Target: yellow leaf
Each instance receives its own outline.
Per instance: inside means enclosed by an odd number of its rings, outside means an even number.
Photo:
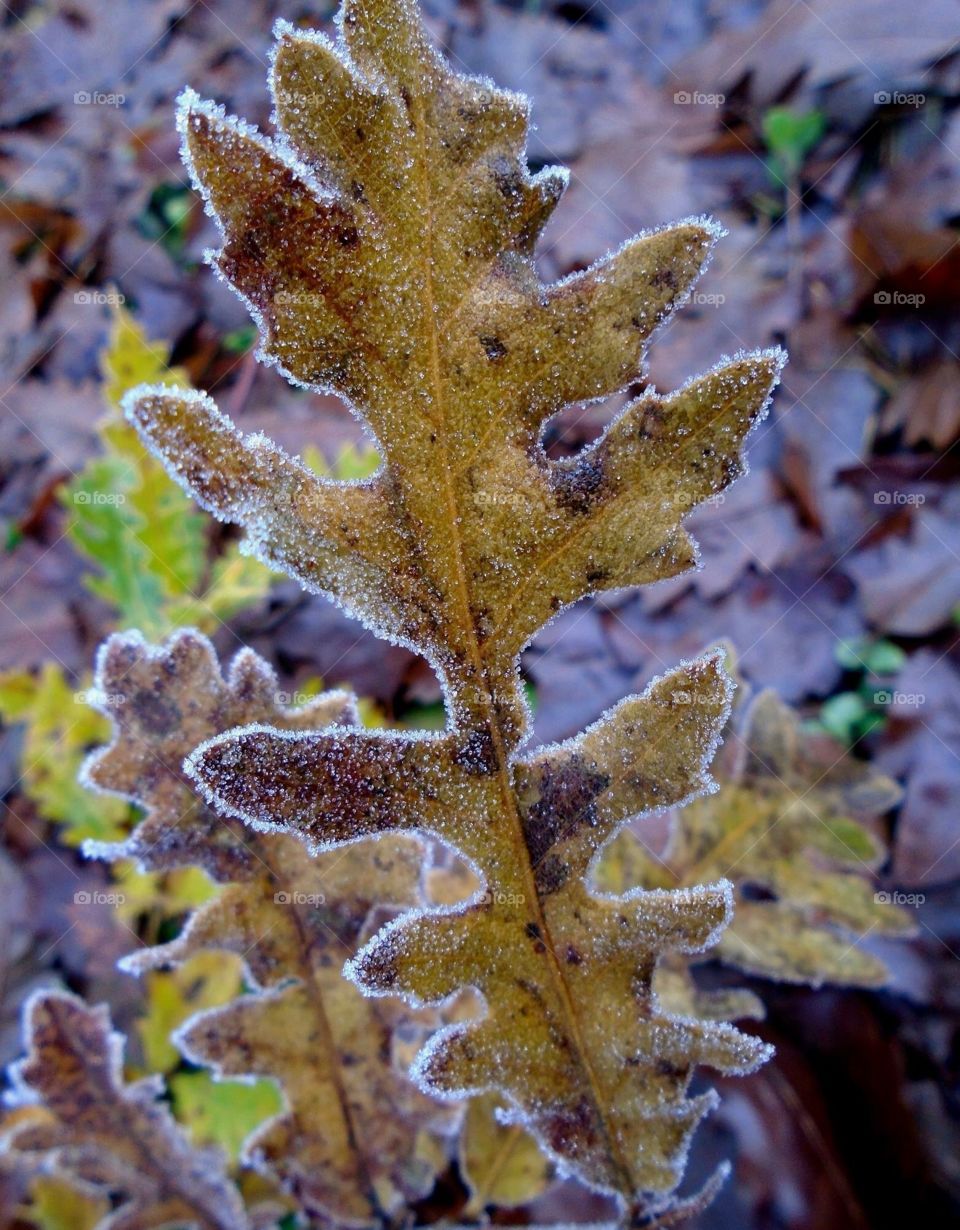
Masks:
[[[25,731],[20,785],[43,819],[63,826],[63,840],[73,846],[87,839],[117,840],[125,830],[129,807],[117,800],[94,800],[77,779],[89,750],[106,737],[110,726],[91,704],[95,700],[89,680],[78,687],[70,683],[57,663],[45,663],[37,676],[19,670],[0,674],[0,716],[7,723],[24,723]]]
[[[471,1202],[468,1211],[479,1212],[488,1205],[515,1206],[527,1203],[545,1190],[552,1176],[552,1167],[531,1136],[518,1124],[503,1124],[496,1117],[496,1112],[502,1108],[496,1095],[487,1094],[472,1100],[467,1111],[461,1145],[461,1167],[471,1192]]]
[[[30,1184],[31,1203],[30,1215],[39,1230],[94,1230],[107,1215],[110,1207],[106,1197],[85,1192],[56,1177],[39,1175]]]
[[[190,380],[183,368],[169,367],[169,345],[164,341],[150,342],[132,314],[121,305],[114,309],[109,343],[101,356],[101,367],[104,383],[104,394],[109,406],[118,410],[126,393],[139,384],[163,382],[176,387],[190,388]]]
[[[242,964],[240,958],[219,953],[199,952],[173,972],[151,972],[147,977],[147,1014],[136,1023],[148,1072],[170,1073],[182,1062],[180,1052],[171,1040],[171,1035],[186,1021],[198,1013],[224,1004],[235,998],[242,989]]]
[[[719,791],[676,813],[668,848],[656,858],[628,831],[606,853],[597,875],[603,888],[688,886],[726,876],[734,882],[737,898],[733,921],[720,939],[715,955],[747,972],[790,982],[881,987],[889,975],[880,959],[857,945],[867,935],[905,936],[916,927],[907,912],[877,890],[873,874],[887,856],[875,819],[897,803],[901,793],[897,784],[850,755],[829,737],[803,729],[797,715],[770,690],[749,701],[742,700],[728,730],[718,767]]]
[[[275,1085],[269,1081],[214,1081],[207,1072],[177,1073],[169,1080],[176,1116],[190,1131],[192,1139],[200,1143],[217,1144],[234,1163],[238,1159],[246,1138],[267,1120],[282,1110],[282,1099]]]

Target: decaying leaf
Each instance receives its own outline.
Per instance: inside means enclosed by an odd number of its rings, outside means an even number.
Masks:
[[[35,993],[26,1006],[25,1029],[31,1052],[12,1070],[15,1097],[24,1104],[38,1103],[42,1111],[17,1124],[4,1139],[3,1148],[23,1157],[40,1173],[59,1176],[92,1196],[110,1196],[115,1206],[96,1223],[100,1230],[155,1230],[159,1227],[183,1226],[198,1230],[242,1230],[250,1225],[239,1195],[225,1176],[222,1156],[215,1150],[192,1150],[161,1100],[162,1082],[152,1077],[126,1086],[122,1077],[122,1036],[112,1032],[106,1006],[91,1008],[70,994],[46,991]]]
[[[356,952],[375,901],[395,906],[416,904],[423,852],[419,841],[405,837],[358,845],[314,860],[300,842],[288,836],[256,834],[216,815],[200,801],[180,768],[184,755],[207,737],[254,720],[292,731],[316,731],[336,722],[356,721],[352,698],[341,692],[324,692],[298,709],[280,704],[277,679],[264,661],[247,649],[236,656],[225,679],[207,639],[185,630],[154,649],[135,634],[113,636],[101,648],[96,687],[114,727],[114,742],[89,760],[85,778],[96,789],[122,795],[144,808],[147,816],[123,845],[88,844],[88,852],[112,858],[133,857],[152,871],[198,862],[223,886],[218,896],[199,907],[175,941],[134,953],[123,964],[134,973],[180,963],[210,949],[241,955],[255,992],[193,1016],[176,1033],[179,1046],[190,1059],[225,1077],[258,1075],[275,1079],[285,1094],[286,1108],[247,1139],[243,1156],[255,1165],[277,1175],[307,1213],[343,1225],[380,1224],[405,1200],[421,1195],[432,1185],[434,1170],[417,1153],[419,1129],[451,1130],[456,1117],[427,1099],[392,1063],[392,1035],[402,1013],[364,998],[340,973],[345,960]]]
[[[896,805],[901,793],[896,783],[854,758],[828,736],[803,730],[796,714],[771,691],[740,704],[730,724],[716,768],[720,789],[715,795],[697,801],[676,814],[666,851],[652,855],[632,833],[622,833],[599,867],[600,884],[620,888],[629,883],[661,888],[698,883],[721,875],[733,880],[738,898],[733,921],[721,937],[713,954],[744,971],[790,982],[882,987],[889,974],[880,959],[857,945],[867,935],[907,936],[915,929],[907,913],[876,888],[874,873],[887,857],[886,846],[868,823]],[[756,1015],[749,1002],[729,990],[713,1007],[701,1001],[696,1015]]]
[[[730,917],[728,883],[608,897],[590,891],[585,878],[595,853],[634,814],[679,803],[709,787],[707,767],[727,711],[728,685],[716,655],[686,664],[618,706],[573,742],[525,755],[528,716],[517,669],[518,652],[554,613],[590,593],[655,581],[693,567],[696,549],[681,525],[686,512],[739,476],[743,440],[763,412],[784,358],[778,350],[738,355],[665,397],[648,390],[625,408],[598,442],[570,461],[550,462],[539,444],[545,421],[567,404],[618,392],[637,378],[647,338],[688,294],[720,231],[699,218],[635,238],[591,268],[553,286],[540,283],[531,256],[567,177],[552,167],[530,176],[524,156],[528,103],[484,81],[457,76],[432,51],[410,0],[344,0],[338,44],[280,23],[271,80],[279,135],[270,139],[187,91],[179,113],[186,161],[225,237],[214,263],[249,305],[261,328],[260,356],[300,385],[343,395],[371,431],[383,465],[367,481],[329,482],[260,436],[243,437],[206,395],[147,386],[126,398],[128,417],[205,509],[246,527],[246,550],[339,602],[383,636],[421,652],[442,679],[450,721],[440,734],[281,730],[268,718],[202,743],[186,763],[211,800],[265,832],[293,832],[319,850],[383,834],[429,832],[471,860],[484,882],[484,894],[460,908],[414,912],[387,924],[346,967],[366,992],[434,1004],[467,985],[483,993],[486,1018],[435,1033],[413,1067],[425,1089],[448,1099],[495,1089],[551,1156],[596,1188],[616,1192],[633,1217],[664,1207],[681,1176],[688,1139],[713,1098],[686,1096],[696,1064],[745,1073],[763,1061],[768,1048],[729,1026],[671,1016],[660,1007],[650,981],[662,952],[711,946]]]

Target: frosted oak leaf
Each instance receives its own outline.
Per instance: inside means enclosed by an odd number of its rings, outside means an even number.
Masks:
[[[441,1097],[496,1090],[552,1157],[593,1186],[616,1193],[632,1219],[666,1206],[681,1177],[689,1136],[713,1098],[687,1096],[696,1064],[746,1073],[767,1056],[766,1046],[731,1027],[671,1016],[659,1006],[650,978],[663,951],[707,948],[730,919],[728,883],[606,897],[589,887],[595,854],[631,816],[680,803],[710,787],[707,767],[728,707],[728,685],[716,655],[682,665],[569,743],[526,754],[529,721],[517,670],[518,653],[555,613],[590,593],[652,582],[695,566],[696,551],[681,522],[687,512],[741,474],[743,441],[764,412],[784,358],[778,350],[735,355],[666,396],[649,390],[627,405],[596,444],[566,462],[549,461],[540,445],[544,424],[565,405],[622,391],[640,375],[646,341],[689,292],[720,232],[709,220],[691,219],[633,239],[591,268],[550,286],[540,282],[531,256],[567,178],[552,167],[531,176],[525,163],[527,100],[450,70],[432,48],[410,0],[346,0],[336,42],[280,24],[271,76],[276,134],[269,138],[188,92],[179,112],[185,159],[224,237],[213,263],[250,306],[261,329],[260,355],[302,386],[339,393],[362,419],[383,458],[377,474],[361,483],[323,480],[262,436],[244,437],[207,396],[148,387],[127,398],[127,414],[174,474],[214,516],[243,525],[249,551],[341,604],[380,634],[423,653],[442,680],[448,728],[431,736],[365,732],[337,725],[321,732],[279,731],[262,722],[206,741],[186,763],[211,802],[265,831],[291,831],[317,850],[385,834],[429,832],[460,852],[479,873],[482,897],[459,908],[415,912],[385,927],[347,966],[366,992],[435,1004],[466,985],[482,991],[487,1017],[437,1034],[414,1066],[424,1088]]]

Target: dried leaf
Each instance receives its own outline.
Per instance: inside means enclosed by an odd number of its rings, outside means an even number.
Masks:
[[[191,1150],[161,1100],[162,1086],[155,1078],[124,1085],[122,1070],[122,1036],[112,1032],[106,1006],[91,1008],[72,995],[49,991],[36,993],[26,1007],[25,1030],[31,1046],[29,1056],[11,1069],[16,1098],[24,1103],[40,1102],[47,1114],[15,1126],[3,1141],[4,1149],[25,1157],[39,1168],[67,1179],[84,1192],[112,1197],[115,1209],[96,1223],[103,1230],[154,1230],[162,1226],[188,1226],[196,1230],[241,1230],[249,1225],[240,1197],[224,1175],[222,1156],[211,1150]]]
[[[548,1152],[595,1187],[616,1192],[635,1213],[661,1207],[681,1176],[688,1137],[713,1099],[686,1095],[697,1062],[735,1073],[753,1069],[768,1049],[730,1027],[671,1017],[660,1010],[649,981],[661,952],[709,947],[730,917],[728,884],[601,898],[584,881],[593,856],[630,816],[698,794],[727,707],[727,685],[716,656],[687,664],[616,708],[577,740],[527,757],[520,752],[529,721],[516,666],[517,653],[555,612],[590,593],[658,580],[691,568],[696,558],[682,516],[741,473],[740,445],[763,411],[783,360],[777,350],[737,356],[665,397],[649,391],[627,406],[598,442],[568,462],[549,462],[538,443],[544,423],[566,404],[621,391],[637,377],[647,338],[688,293],[719,231],[700,218],[636,238],[591,268],[551,287],[538,281],[532,249],[567,180],[553,167],[530,176],[524,160],[527,101],[450,71],[430,48],[411,1],[345,0],[338,44],[280,23],[272,79],[279,136],[271,140],[188,91],[179,113],[187,163],[225,237],[215,264],[253,310],[261,327],[261,357],[307,388],[341,394],[364,416],[383,463],[365,482],[326,481],[260,436],[244,438],[206,395],[151,386],[127,397],[128,417],[205,508],[246,528],[246,550],[339,602],[381,634],[428,658],[443,683],[450,720],[442,734],[279,731],[262,722],[203,743],[186,765],[218,804],[266,831],[290,830],[319,848],[398,831],[432,833],[473,862],[485,881],[485,898],[451,911],[418,912],[387,925],[346,967],[365,991],[433,1004],[466,985],[483,991],[488,1016],[435,1034],[414,1067],[426,1090],[451,1098],[496,1089]]]
[[[718,942],[716,956],[744,971],[794,983],[881,986],[889,975],[880,959],[856,945],[866,935],[908,936],[915,928],[907,913],[876,890],[874,872],[886,859],[888,850],[869,824],[898,802],[901,792],[896,783],[849,755],[830,738],[803,730],[796,715],[770,690],[741,707],[728,733],[718,768],[719,792],[693,803],[675,816],[669,843],[662,855],[654,856],[631,834],[625,833],[607,854],[599,872],[601,885],[630,883],[661,887],[698,883],[723,875],[734,881],[738,895],[734,919]],[[718,1008],[738,1014],[750,1004],[736,998]],[[697,1012],[713,1016],[718,1006],[701,1005]]]
[[[391,1045],[398,1012],[365,999],[340,973],[343,962],[357,950],[377,890],[380,901],[417,904],[422,847],[410,838],[352,846],[340,854],[313,859],[301,843],[287,836],[251,834],[237,823],[223,820],[198,800],[180,768],[184,755],[205,738],[254,719],[292,730],[313,730],[356,719],[352,698],[341,692],[322,693],[298,709],[282,705],[276,677],[264,661],[247,649],[238,654],[224,679],[208,640],[185,630],[153,649],[135,634],[112,636],[101,650],[96,681],[115,729],[113,744],[90,758],[85,775],[92,787],[122,795],[146,809],[146,818],[122,845],[88,844],[88,852],[111,858],[133,857],[154,871],[197,861],[224,888],[194,913],[179,937],[166,945],[138,951],[123,962],[134,973],[197,960],[199,954],[228,951],[242,958],[255,992],[190,1017],[174,1035],[184,1054],[223,1077],[269,1076],[278,1082],[287,1099],[283,1112],[258,1128],[244,1145],[243,1158],[278,1176],[308,1214],[351,1226],[375,1223],[431,1186],[435,1170],[417,1155],[419,1127],[452,1128],[455,1118],[425,1098],[391,1061]]]

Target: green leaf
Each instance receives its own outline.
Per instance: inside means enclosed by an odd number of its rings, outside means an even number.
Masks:
[[[827,700],[820,709],[820,722],[824,729],[836,738],[849,745],[855,743],[861,732],[861,725],[870,713],[870,707],[862,696],[855,692],[843,692]]]
[[[175,627],[188,625],[210,630],[261,598],[270,585],[270,572],[255,560],[241,556],[234,544],[209,568],[205,517],[120,415],[119,406],[126,391],[143,382],[190,388],[185,372],[167,366],[168,346],[161,342],[151,342],[131,315],[121,308],[116,311],[108,345],[101,358],[105,395],[111,410],[99,428],[106,455],[91,461],[60,495],[71,517],[68,533],[76,548],[98,567],[98,574],[87,579],[88,587],[117,611],[120,628],[137,627],[149,636],[162,637]]]
[[[257,332],[255,326],[247,326],[227,332],[223,337],[222,342],[223,347],[228,353],[243,354],[249,351],[256,342]]]
[[[362,480],[374,474],[380,465],[380,457],[375,449],[365,444],[358,446],[349,442],[342,447],[332,466],[328,464],[322,452],[314,446],[309,445],[304,448],[302,455],[304,461],[314,473],[320,476],[341,481],[348,480]]]
[[[906,654],[899,646],[888,640],[871,641],[868,637],[838,642],[835,654],[838,663],[848,670],[865,672],[877,676],[885,676],[897,673],[906,662]]]
[[[60,497],[72,516],[67,535],[81,553],[100,567],[102,573],[85,578],[88,588],[117,610],[122,624],[155,631],[160,620],[164,589],[157,567],[141,537],[147,522],[133,505],[127,505],[128,495],[136,483],[135,473],[124,459],[115,456],[93,460],[66,488]]]
[[[762,128],[763,134],[770,156],[770,167],[775,178],[784,182],[795,177],[802,168],[805,158],[821,139],[826,127],[826,116],[820,111],[815,109],[804,112],[799,112],[786,107],[773,107],[764,114]]]
[[[269,1080],[244,1081],[216,1080],[206,1071],[174,1074],[169,1080],[175,1115],[188,1129],[195,1143],[220,1145],[232,1163],[238,1160],[244,1141],[260,1125],[283,1109],[282,1098],[275,1084]]]

